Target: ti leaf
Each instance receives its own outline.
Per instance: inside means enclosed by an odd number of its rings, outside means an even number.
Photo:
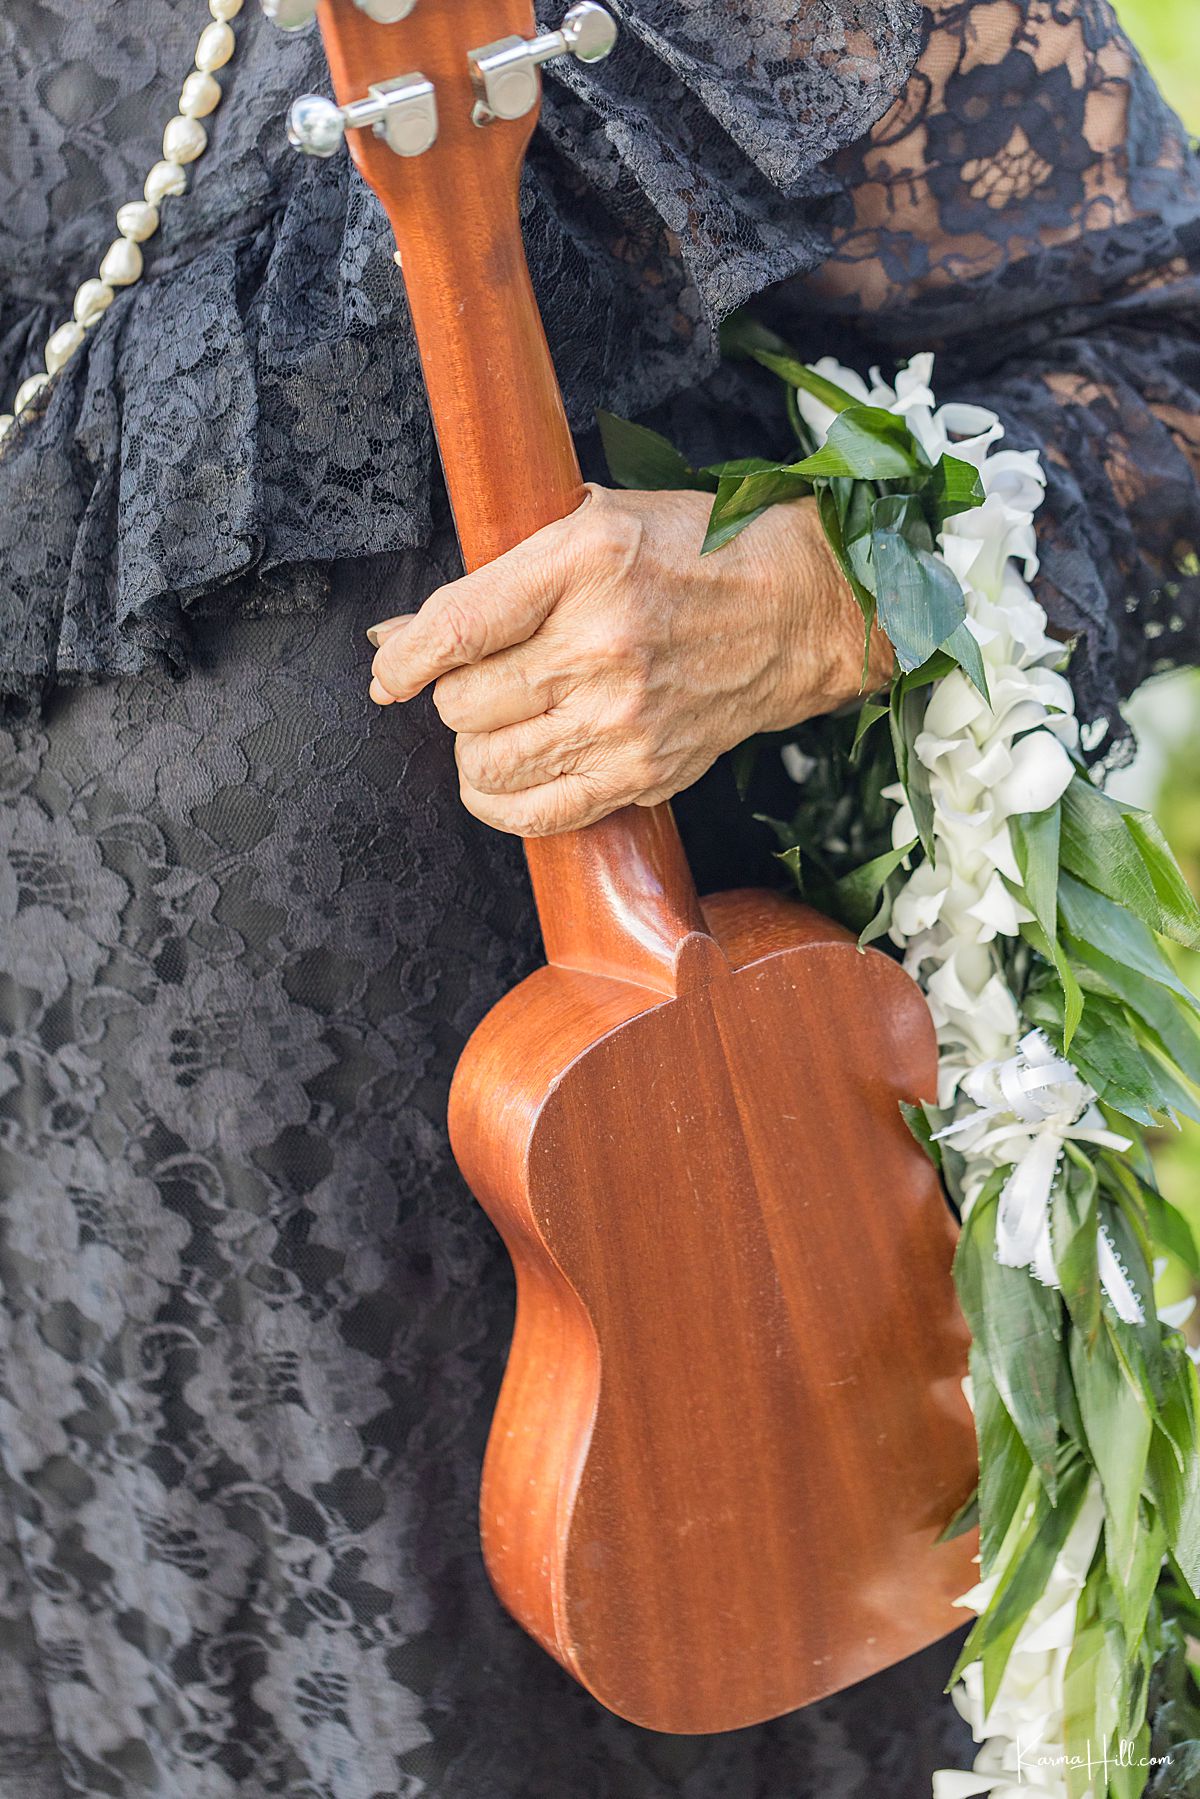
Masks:
[[[639,490],[657,490],[696,489],[716,492],[717,478],[693,468],[669,440],[650,429],[599,409],[596,416],[611,477],[618,486]]]
[[[1086,1434],[1089,1453],[1099,1475],[1105,1503],[1105,1539],[1108,1568],[1113,1581],[1127,1581],[1132,1571],[1137,1547],[1139,1502],[1152,1437],[1152,1422],[1145,1396],[1128,1376],[1108,1334],[1107,1321],[1092,1350],[1078,1333],[1071,1333],[1069,1350],[1073,1379]]]
[[[1081,772],[1076,774],[1062,799],[1062,861],[1067,871],[1141,918],[1152,929],[1194,949],[1200,949],[1200,911],[1155,821],[1146,813],[1125,805],[1095,787]]]
[[[1074,1325],[1089,1346],[1095,1343],[1101,1320],[1098,1260],[1098,1177],[1089,1159],[1076,1151],[1066,1155],[1051,1197],[1051,1235],[1055,1267],[1062,1285],[1063,1296]]]
[[[939,534],[947,520],[982,504],[985,497],[981,476],[974,465],[948,454],[943,454],[933,467],[921,495],[924,510],[934,536]]]
[[[1021,873],[1025,898],[1044,934],[1063,990],[1064,1008],[1063,1033],[1064,1051],[1068,1053],[1082,1014],[1083,998],[1078,981],[1058,938],[1058,886],[1060,851],[1060,806],[1056,805],[1040,813],[1025,813],[1009,822],[1016,860]]]
[[[888,878],[917,845],[917,839],[887,851],[840,878],[836,884],[839,917],[852,929],[860,931],[869,923],[875,914],[879,898]]]
[[[1197,1443],[1197,1372],[1177,1340],[1167,1346],[1168,1367],[1162,1404],[1163,1426],[1155,1427],[1149,1455],[1149,1470],[1155,1500],[1166,1531],[1168,1544],[1181,1573],[1194,1594],[1200,1593],[1200,1450]],[[1177,1445],[1183,1445],[1182,1466],[1175,1452]]]
[[[1159,947],[1149,927],[1125,907],[1064,870],[1060,872],[1058,893],[1060,920],[1071,940],[1068,946],[1074,959],[1086,961],[1089,947],[1165,987],[1199,1011],[1200,1003],[1183,983]]]
[[[1029,1455],[992,1381],[986,1358],[978,1345],[971,1346],[970,1365],[980,1463],[979,1507],[981,1536],[981,1571],[985,1576],[992,1571],[1027,1485],[1031,1467]]]
[[[928,550],[913,543],[909,534],[915,503],[907,496],[891,495],[875,503],[872,536],[872,557],[876,578],[877,620],[892,645],[901,668],[907,672],[920,668],[964,622],[966,614],[963,592],[951,569]]]
[[[788,465],[769,465],[750,474],[738,471],[720,476],[701,554],[708,554],[724,546],[772,505],[809,493],[812,485]]]
[[[808,392],[836,412],[860,403],[848,392],[810,368],[790,352],[785,342],[746,312],[736,312],[723,322],[720,333],[721,348],[724,356],[755,361],[778,375],[792,387]]]
[[[1056,1399],[1062,1339],[1062,1303],[1057,1293],[1037,1282],[1026,1270],[1004,1266],[995,1257],[996,1198],[979,1196],[964,1225],[955,1259],[955,1277],[962,1306],[972,1337],[986,1355],[991,1377],[1052,1502],[1057,1495],[1059,1426]]]
[[[856,403],[839,412],[830,425],[824,446],[795,465],[797,472],[811,479],[822,477],[847,477],[869,481],[901,479],[918,474],[922,467],[915,443],[903,418],[882,408]]]

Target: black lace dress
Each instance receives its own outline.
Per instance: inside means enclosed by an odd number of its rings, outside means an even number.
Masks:
[[[285,102],[321,78],[313,41],[275,38],[247,6],[208,153],[149,248],[147,280],[120,297],[0,457],[0,1086],[0,1788],[5,1799],[518,1799],[906,1799],[967,1748],[941,1692],[944,1648],[802,1714],[722,1738],[660,1738],[598,1710],[498,1609],[481,1570],[474,1519],[478,1468],[512,1313],[507,1257],[453,1172],[442,1126],[449,1073],[472,1024],[538,956],[519,846],[478,826],[457,806],[450,741],[424,704],[378,714],[366,701],[366,623],[411,607],[455,566],[412,344],[380,212],[344,162],[303,164],[282,147]],[[1119,696],[1158,666],[1196,658],[1200,604],[1200,165],[1099,0],[622,0],[623,44],[607,66],[553,72],[523,196],[535,278],[586,460],[596,404],[663,422],[698,456],[768,447],[781,436],[777,395],[744,372],[715,369],[714,323],[751,297],[809,357],[831,350],[862,364],[938,347],[940,388],[992,404],[1051,471],[1042,595],[1057,623],[1081,635],[1075,678],[1097,748],[1120,753]],[[138,193],[206,13],[198,0],[8,0],[0,17],[0,404],[10,398],[110,239],[115,206]],[[733,798],[720,770],[681,807],[706,884],[754,877],[755,827],[705,826]]]

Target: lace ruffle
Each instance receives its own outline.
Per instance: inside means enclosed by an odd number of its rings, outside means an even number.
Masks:
[[[78,357],[55,379],[37,416],[24,416],[0,460],[0,693],[28,696],[43,686],[187,665],[188,614],[197,606],[298,609],[321,604],[323,563],[428,541],[434,449],[413,340],[382,211],[345,160],[305,164],[285,151],[282,115],[291,95],[324,79],[317,41],[278,39],[248,7],[239,20],[239,50],[192,193],[168,212],[143,284],[119,296]],[[798,19],[793,0],[624,0],[622,45],[602,69],[570,65],[547,80],[543,124],[526,175],[522,201],[530,259],[573,422],[586,428],[597,404],[638,411],[696,384],[713,368],[718,320],[752,292],[817,265],[828,246],[821,222],[835,184],[819,163],[882,114],[903,83],[918,49],[917,10],[908,0],[823,0]],[[11,272],[0,325],[0,379],[10,394],[61,317],[130,187],[129,169],[154,160],[153,126],[171,109],[173,38],[194,10],[182,0],[147,0],[145,31],[169,47],[150,71],[145,42],[125,52],[147,143],[122,141],[110,185],[99,157],[80,220],[78,154],[83,137],[129,129],[119,49],[68,0],[27,0],[6,23],[10,35],[36,12],[39,44],[5,73],[45,134],[40,185],[0,175],[0,255]],[[47,245],[45,169],[77,205],[35,288],[33,244]],[[89,124],[61,127],[38,101],[37,77],[54,65],[60,110]]]

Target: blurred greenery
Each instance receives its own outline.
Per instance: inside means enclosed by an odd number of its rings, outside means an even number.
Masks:
[[[1167,97],[1191,132],[1200,132],[1200,7],[1195,0],[1116,0],[1117,10],[1128,32],[1139,48]],[[1147,794],[1195,892],[1200,892],[1200,724],[1200,676],[1173,677],[1191,690],[1190,721],[1169,746],[1157,796]],[[1189,1219],[1200,1240],[1200,1127],[1185,1124],[1184,1130],[1162,1136],[1155,1147],[1155,1161],[1163,1190]],[[1163,1299],[1178,1298],[1188,1289],[1185,1271],[1172,1268],[1163,1283]],[[1200,956],[1179,953],[1181,971],[1194,991],[1200,991]],[[1143,704],[1154,705],[1152,685]]]
[[[1143,54],[1167,97],[1192,132],[1200,132],[1200,9],[1195,0],[1116,0],[1116,9],[1126,29]]]

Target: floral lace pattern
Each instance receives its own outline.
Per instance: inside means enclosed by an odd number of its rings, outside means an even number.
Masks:
[[[375,715],[365,701],[365,623],[412,607],[452,565],[413,346],[380,212],[344,163],[302,164],[282,148],[285,103],[320,78],[313,42],[271,36],[248,5],[230,89],[190,197],[166,213],[145,284],[123,296],[0,460],[0,688],[50,696],[0,750],[0,1787],[21,1799],[514,1799],[924,1798],[932,1768],[965,1760],[956,1721],[938,1697],[951,1655],[941,1648],[854,1692],[763,1728],[705,1740],[657,1738],[603,1715],[501,1612],[483,1578],[474,1519],[479,1465],[511,1316],[507,1257],[452,1171],[443,1126],[448,1077],[467,1031],[538,954],[518,849],[460,811],[448,739],[421,705]],[[1088,706],[1100,714],[1160,656],[1195,657],[1196,478],[1195,166],[1181,136],[1096,0],[942,5],[927,29],[903,0],[623,0],[623,47],[607,66],[554,73],[523,196],[535,275],[576,425],[600,402],[623,412],[668,405],[673,432],[705,456],[763,448],[772,430],[753,373],[714,369],[714,322],[755,293],[810,356],[852,339],[854,361],[941,342],[941,366],[1044,452],[1059,550],[1046,598],[1060,624],[1085,630]],[[0,376],[12,392],[153,155],[152,130],[195,43],[194,0],[10,0],[0,19]],[[731,837],[707,859],[706,885],[746,879]]]
[[[925,1799],[931,1768],[963,1752],[949,1708],[935,1701],[951,1661],[944,1646],[865,1688],[768,1727],[710,1740],[662,1739],[605,1715],[503,1613],[485,1581],[476,1533],[479,1466],[511,1325],[511,1272],[500,1242],[454,1172],[443,1124],[449,1076],[465,1037],[486,1008],[539,959],[519,845],[480,826],[457,804],[450,742],[429,705],[378,715],[364,699],[365,623],[422,598],[436,572],[413,556],[338,576],[329,614],[201,625],[188,681],[150,672],[51,699],[39,730],[0,742],[0,1285],[0,1789],[16,1798],[325,1799],[637,1799],[866,1798],[890,1768],[889,1792]]]
[[[1107,0],[933,0],[926,45],[896,105],[867,135],[833,159],[843,194],[836,204],[832,255],[810,280],[786,287],[776,302],[786,328],[801,293],[846,329],[846,359],[856,363],[936,348],[945,391],[995,410],[1006,426],[1011,447],[1039,450],[1049,483],[1038,541],[1043,565],[1037,593],[1059,631],[1080,638],[1071,673],[1090,746],[1118,759],[1128,735],[1116,705],[1149,675],[1200,657],[1200,161],[1115,21]]]

